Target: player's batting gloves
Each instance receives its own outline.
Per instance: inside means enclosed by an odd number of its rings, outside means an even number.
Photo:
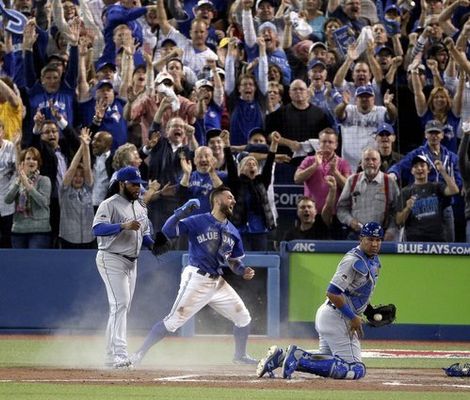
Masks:
[[[175,210],[174,214],[178,220],[180,220],[192,214],[194,210],[199,209],[200,207],[200,203],[198,199],[189,199],[184,205],[180,207]]]

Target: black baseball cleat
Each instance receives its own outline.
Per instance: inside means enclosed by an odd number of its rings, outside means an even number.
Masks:
[[[254,365],[258,364],[259,360],[253,358],[246,354],[245,355],[239,356],[234,357],[232,361],[236,364]]]

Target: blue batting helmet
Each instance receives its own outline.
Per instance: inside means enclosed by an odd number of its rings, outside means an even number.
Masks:
[[[361,237],[373,237],[383,239],[384,237],[384,230],[380,224],[376,222],[369,222],[362,226],[362,228],[360,234]]]

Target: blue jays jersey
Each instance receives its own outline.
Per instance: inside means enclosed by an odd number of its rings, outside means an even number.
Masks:
[[[197,198],[200,202],[200,209],[195,211],[201,213],[209,212],[211,208],[210,206],[209,197],[210,192],[214,189],[212,181],[210,177],[209,173],[202,173],[196,170],[191,173],[188,188],[189,198]],[[227,173],[220,171],[215,172],[224,183],[227,178]]]
[[[114,152],[117,148],[127,142],[127,121],[123,116],[126,100],[116,97],[114,101],[106,110],[102,121],[99,128],[100,129],[111,133],[113,137],[112,151]],[[81,121],[84,126],[89,126],[91,123],[93,118],[96,101],[94,98],[80,104],[79,107],[81,117]]]
[[[361,314],[365,309],[367,305],[375,287],[381,265],[377,256],[369,258],[358,246],[348,252],[339,263],[337,270],[330,283],[342,290],[347,302],[353,311],[357,314]]]
[[[177,235],[184,234],[188,235],[189,243],[189,265],[196,266],[211,274],[222,274],[222,267],[226,266],[230,266],[229,262],[237,261],[238,268],[232,271],[239,275],[243,275],[244,267],[239,261],[245,256],[242,241],[238,231],[230,221],[220,222],[210,213],[193,215],[178,222],[177,229]]]

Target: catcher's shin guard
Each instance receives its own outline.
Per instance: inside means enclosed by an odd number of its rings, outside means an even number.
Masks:
[[[338,357],[318,354],[318,355],[305,352],[303,356],[299,361],[298,370],[318,375],[324,377],[330,377],[334,379],[342,379],[355,380],[363,378],[366,374],[366,368],[364,364],[359,362],[355,363],[349,363]]]

